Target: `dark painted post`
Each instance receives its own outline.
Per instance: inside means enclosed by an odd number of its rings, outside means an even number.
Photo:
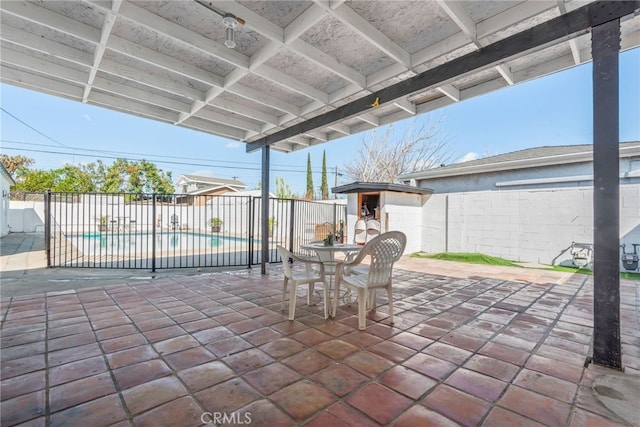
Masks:
[[[47,267],[50,268],[51,266],[51,190],[49,189],[45,194],[45,246],[47,262]]]
[[[262,148],[262,173],[261,216],[261,232],[262,236],[261,253],[261,274],[265,275],[267,273],[266,269],[266,265],[269,259],[269,235],[268,231],[269,213],[269,179],[270,157],[270,148],[268,144]]]
[[[594,170],[594,318],[593,363],[621,370],[620,303],[619,229],[619,71],[620,23],[617,19],[592,28],[594,138],[593,148]]]
[[[156,225],[157,219],[156,221],[157,216],[156,209],[156,195],[155,192],[152,196],[152,222],[151,220],[152,228],[152,272],[156,272]]]

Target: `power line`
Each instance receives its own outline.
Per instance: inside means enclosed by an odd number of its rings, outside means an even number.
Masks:
[[[0,107],[1,112],[2,111],[19,122],[25,126],[55,143],[63,147],[68,148],[70,148],[69,147],[62,143],[52,138],[38,130],[33,127],[9,112],[2,107]]]
[[[19,148],[7,147],[1,147],[5,150],[10,150],[30,152],[35,152],[49,154],[75,155],[76,156],[96,158],[96,157],[114,159],[118,159],[122,158],[126,160],[139,161],[146,160],[148,159],[136,158],[125,158],[117,156],[112,156],[102,155],[98,156],[87,154],[78,154],[55,151]],[[192,166],[211,167],[215,168],[230,169],[251,170],[260,171],[262,167],[252,167],[216,165],[203,163],[192,163],[172,161],[162,160],[151,160],[156,163]],[[302,173],[306,173],[306,170],[276,169],[270,169],[271,171],[276,172]],[[319,171],[314,173],[320,173]]]

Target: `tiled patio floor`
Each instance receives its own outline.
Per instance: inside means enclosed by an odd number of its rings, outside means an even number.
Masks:
[[[387,325],[384,305],[370,315],[367,331],[358,331],[354,307],[341,309],[335,320],[323,321],[320,304],[308,308],[301,297],[293,323],[280,312],[281,270],[275,266],[265,278],[257,270],[171,278],[6,299],[1,302],[2,327],[1,426],[141,425],[194,426],[215,420],[260,426],[487,425],[609,426],[625,424],[593,397],[590,385],[595,376],[612,371],[592,365],[582,368],[590,348],[592,277],[553,274],[533,284],[543,273],[513,270],[492,278],[472,277],[456,263],[448,275],[427,274],[424,262],[410,261],[395,272],[396,325]],[[625,281],[622,288],[622,323],[626,373],[637,374],[640,370],[640,343],[636,283]]]

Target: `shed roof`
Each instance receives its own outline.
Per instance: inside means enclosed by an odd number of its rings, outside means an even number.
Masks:
[[[0,1],[1,23],[0,78],[1,82],[245,142],[249,151],[267,145],[281,151],[293,151],[371,129],[592,60],[589,29],[621,16],[621,49],[628,49],[640,45],[639,1],[600,2],[563,0],[491,1],[305,1],[206,1],[125,0],[121,1],[64,0],[60,1]],[[235,28],[235,49],[225,47],[225,30],[221,14],[235,14],[243,23]]]
[[[183,178],[188,181],[202,183],[210,184],[212,185],[229,186],[246,188],[247,184],[237,180],[224,179],[220,178],[198,175],[185,174],[180,176],[176,182],[179,182]]]
[[[354,182],[349,184],[344,185],[332,188],[332,192],[335,194],[363,193],[374,192],[382,192],[384,191],[419,194],[432,194],[434,190],[403,184],[386,183],[374,182]]]
[[[501,171],[574,163],[589,162],[593,161],[593,144],[582,144],[581,145],[547,146],[530,148],[512,152],[454,164],[403,175],[398,178],[405,183],[412,179],[424,179]],[[640,142],[624,142],[620,144],[620,158],[640,156]]]

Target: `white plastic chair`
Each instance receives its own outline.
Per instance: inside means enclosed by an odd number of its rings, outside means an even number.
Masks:
[[[302,285],[308,285],[307,300],[307,305],[311,305],[311,295],[314,293],[315,283],[323,283],[323,289],[324,318],[328,319],[328,306],[329,302],[328,293],[328,286],[325,285],[325,270],[322,262],[297,256],[281,246],[276,246],[282,259],[284,274],[281,310],[284,312],[287,289],[290,281],[291,286],[289,294],[289,320],[294,320],[297,296],[296,296],[298,287]],[[301,271],[292,268],[292,262],[299,262],[305,264],[305,269]]]
[[[368,242],[355,258],[349,262],[339,262],[336,268],[336,280],[335,297],[333,303],[333,315],[336,315],[338,297],[341,285],[356,293],[358,300],[358,326],[361,331],[366,328],[365,312],[368,304],[372,311],[375,307],[375,293],[377,289],[383,288],[387,290],[390,322],[394,324],[393,315],[392,276],[394,263],[399,260],[403,253],[406,245],[406,235],[398,231],[392,231],[379,235]],[[352,269],[361,264],[368,256],[370,260],[368,268],[359,270],[359,274],[345,275],[345,269]]]
[[[366,241],[368,242],[377,236],[380,235],[381,229],[381,225],[379,221],[375,220],[369,220],[366,224]]]
[[[366,242],[366,228],[367,230],[366,222],[362,219],[358,219],[355,224],[354,229],[354,242],[355,244],[364,245]]]

